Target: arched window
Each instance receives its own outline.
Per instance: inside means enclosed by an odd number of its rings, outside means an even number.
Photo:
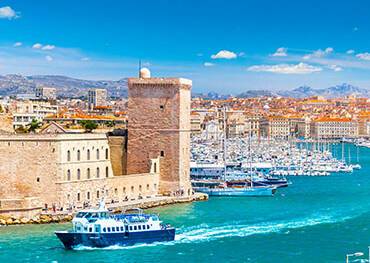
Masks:
[[[99,166],[96,170],[96,178],[99,178],[100,176],[100,171]]]
[[[108,161],[109,153],[108,148],[106,148],[105,153],[105,159],[107,159]]]
[[[90,179],[90,168],[87,168],[87,179]]]
[[[106,174],[106,177],[109,177],[109,170],[108,165],[105,170]]]
[[[142,190],[142,186],[140,185],[139,185],[139,192],[143,191]]]
[[[99,160],[100,156],[99,149],[96,149],[96,159]]]
[[[77,169],[77,180],[80,180],[81,178],[81,173],[80,169]]]
[[[80,201],[80,193],[77,193],[77,201]]]
[[[67,180],[70,181],[71,179],[71,173],[69,169],[67,171]]]
[[[100,194],[98,190],[96,194],[96,195],[98,199]]]
[[[150,186],[149,185],[148,183],[146,189],[147,187],[147,191],[148,191]]]
[[[87,153],[87,160],[90,160],[90,150],[88,148]]]
[[[87,198],[89,201],[90,197],[90,192],[87,192]]]
[[[154,166],[154,173],[157,173],[157,163],[155,161]]]
[[[69,149],[67,152],[67,161],[71,161],[71,155]]]
[[[80,161],[80,150],[78,150],[77,153],[77,160]]]

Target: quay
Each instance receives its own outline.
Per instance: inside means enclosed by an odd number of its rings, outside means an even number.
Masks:
[[[195,201],[204,201],[208,200],[208,195],[201,193],[195,193],[190,196],[160,196],[144,199],[146,200],[135,200],[125,201],[123,204],[111,203],[106,204],[107,209],[115,213],[121,213],[128,210],[136,208],[146,209],[163,206],[176,204],[187,203]],[[33,224],[40,224],[59,223],[70,222],[73,218],[74,213],[66,211],[47,211],[42,213],[32,218],[20,217],[8,216],[4,216],[0,215],[0,226],[10,225]]]

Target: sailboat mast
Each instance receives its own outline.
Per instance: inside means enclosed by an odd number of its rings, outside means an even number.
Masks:
[[[224,181],[226,181],[226,153],[227,149],[226,142],[226,106],[224,106],[223,123],[223,155],[224,171]]]

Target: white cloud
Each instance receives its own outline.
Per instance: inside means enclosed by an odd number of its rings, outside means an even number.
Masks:
[[[283,47],[279,47],[281,48],[278,48],[274,54],[271,55],[273,56],[281,57],[283,56],[287,56],[287,49]]]
[[[4,6],[6,7],[1,7],[0,10],[0,19],[14,19],[19,17],[15,11],[16,10],[14,10],[9,6]]]
[[[42,48],[42,44],[38,43],[35,44],[31,47],[34,49],[41,49]]]
[[[46,45],[41,48],[43,50],[52,50],[56,47],[53,45]]]
[[[356,55],[356,57],[362,60],[370,60],[370,53],[366,52],[364,53],[360,53]]]
[[[311,59],[312,57],[321,58],[325,56],[334,52],[334,49],[332,47],[328,47],[324,50],[319,49],[315,51],[314,50],[311,54],[307,54],[302,57],[305,60]]]
[[[214,63],[206,62],[203,64],[205,67],[209,67],[214,66]]]
[[[334,50],[332,47],[329,47],[325,49],[325,53],[328,54],[332,53]]]
[[[237,56],[237,54],[231,51],[226,50],[222,50],[220,51],[216,54],[211,56],[212,59],[235,59]]]
[[[13,44],[13,47],[19,47],[23,45],[23,43],[21,42],[17,42]]]
[[[246,55],[245,52],[241,52],[237,55],[240,57],[244,57]]]
[[[85,57],[81,58],[81,61],[89,61],[91,59],[88,57]]]
[[[350,55],[355,53],[356,52],[352,49],[348,50],[345,52]]]
[[[329,65],[328,68],[336,72],[339,72],[343,70],[343,68],[337,65]]]
[[[258,65],[252,66],[247,69],[248,71],[261,72],[267,72],[285,74],[310,74],[310,73],[322,71],[322,68],[303,63],[302,62],[298,64],[287,64],[267,65]]]
[[[50,62],[51,61],[53,61],[53,57],[52,57],[48,55],[44,57],[46,58],[45,59]]]

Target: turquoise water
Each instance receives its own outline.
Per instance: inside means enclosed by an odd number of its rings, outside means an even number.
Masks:
[[[112,247],[105,249],[93,249],[83,248],[77,251],[65,251],[52,231],[68,229],[71,225],[65,224],[0,227],[0,262],[202,262],[345,262],[345,255],[352,252],[363,251],[367,257],[367,251],[370,239],[370,149],[361,148],[359,158],[363,169],[350,174],[334,174],[329,177],[292,177],[293,186],[279,190],[274,198],[213,198],[208,201],[157,208],[152,211],[160,214],[163,220],[177,227],[177,236],[175,242],[129,247]],[[352,146],[351,156],[356,162],[356,149]]]

